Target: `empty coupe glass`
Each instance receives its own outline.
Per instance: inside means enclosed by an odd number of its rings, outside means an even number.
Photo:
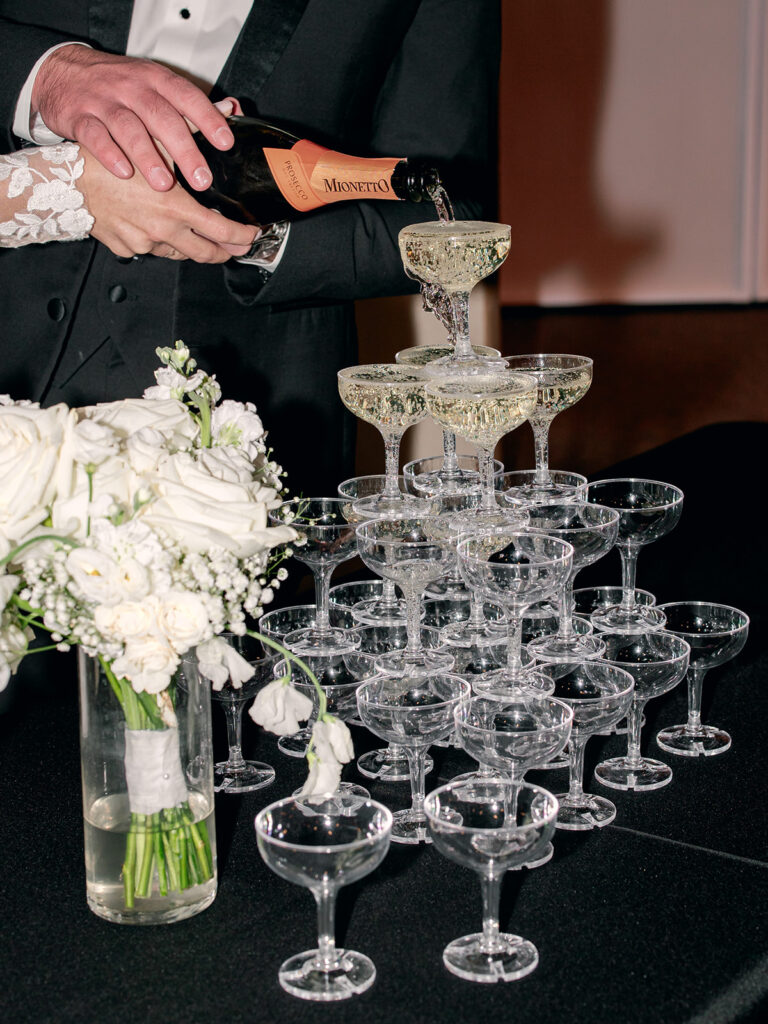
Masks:
[[[642,791],[657,789],[668,784],[672,778],[672,769],[662,762],[641,756],[640,747],[643,709],[648,700],[668,692],[684,678],[689,665],[690,645],[684,640],[667,632],[655,631],[644,634],[604,634],[603,639],[606,644],[605,661],[629,672],[635,680],[632,702],[627,714],[627,755],[600,762],[595,771],[595,777],[604,785],[614,789]]]
[[[599,586],[595,587],[578,588],[573,591],[575,614],[589,616],[595,611],[621,603],[624,597],[624,589],[619,586]],[[634,592],[635,603],[651,605],[655,604],[655,596],[648,591],[636,588]]]
[[[586,495],[587,479],[585,475],[570,471],[550,469],[548,471],[552,487],[540,489],[536,486],[537,474],[536,469],[530,470],[518,470],[505,472],[497,481],[497,487],[509,501],[518,502],[522,501],[526,504],[545,504],[551,502],[559,503],[569,500],[585,500]]]
[[[300,540],[293,545],[293,557],[308,566],[314,575],[317,611],[315,624],[287,634],[284,638],[285,646],[300,656],[340,653],[352,647],[347,630],[331,626],[329,612],[329,590],[332,573],[339,564],[355,557],[357,553],[356,540],[353,527],[346,520],[343,513],[343,498],[297,498],[283,503],[269,514],[269,520],[273,525],[289,523],[300,534]]]
[[[420,599],[428,583],[443,576],[456,558],[449,540],[445,521],[439,516],[424,516],[416,519],[406,518],[374,519],[359,525],[356,529],[359,553],[362,559],[371,570],[397,584],[405,596],[407,608],[407,627],[408,643],[404,649],[379,655],[376,660],[376,666],[380,671],[412,674],[450,668],[454,660],[446,653],[426,650],[422,647],[420,626],[421,612]]]
[[[476,872],[482,881],[483,931],[453,940],[443,951],[443,962],[450,972],[467,980],[485,983],[515,980],[528,974],[538,966],[539,958],[535,945],[517,935],[501,932],[499,926],[499,899],[504,874],[540,857],[553,832],[558,802],[549,792],[536,786],[499,779],[452,782],[433,791],[426,798],[425,807],[430,833],[436,847],[444,856]]]
[[[616,510],[591,503],[571,501],[560,504],[554,503],[536,505],[528,509],[529,525],[569,542],[574,548],[572,568],[562,585],[559,597],[559,629],[555,636],[543,636],[530,642],[527,649],[537,660],[566,662],[599,657],[606,648],[598,636],[579,634],[574,627],[573,584],[576,576],[581,569],[599,560],[613,547],[617,537],[619,516]]]
[[[309,888],[317,902],[318,948],[288,958],[279,968],[278,979],[283,989],[291,994],[308,1000],[333,1001],[348,998],[367,990],[376,978],[375,966],[367,956],[335,945],[335,903],[338,890],[359,880],[374,870],[384,858],[389,846],[392,815],[386,807],[372,800],[342,806],[332,798],[315,802],[290,796],[267,807],[256,816],[255,825],[259,851],[266,864],[283,879]]]
[[[642,547],[664,536],[672,530],[680,518],[683,504],[683,492],[672,484],[646,479],[617,478],[597,481],[587,486],[587,501],[616,509],[619,513],[619,527],[616,545],[621,555],[623,597],[620,604],[595,611],[590,618],[596,629],[612,632],[640,633],[663,628],[665,621],[664,613],[657,607],[636,602],[634,596],[637,558]]]
[[[275,677],[278,666],[282,664],[282,654],[264,646],[256,639],[246,636],[242,637],[231,634],[222,634],[224,640],[249,662],[254,671],[253,676],[236,688],[228,678],[221,689],[211,688],[211,698],[223,707],[226,717],[228,748],[227,761],[214,763],[214,788],[216,792],[243,793],[260,789],[271,784],[275,778],[275,768],[264,762],[244,759],[242,751],[242,715],[245,704],[256,696],[257,692]]]
[[[468,700],[471,691],[468,683],[456,676],[444,674],[418,677],[378,676],[361,684],[357,694],[359,716],[364,725],[377,736],[389,742],[394,742],[405,748],[409,760],[412,798],[411,808],[397,811],[393,817],[392,841],[413,844],[429,841],[424,810],[425,774],[425,757],[427,749],[431,744],[448,736],[453,730],[455,709]]]
[[[528,606],[557,592],[570,572],[574,548],[566,541],[541,533],[500,528],[489,528],[461,536],[458,545],[459,566],[468,586],[505,608],[508,618],[507,666],[484,677],[473,686],[476,693],[489,693],[502,696],[522,691],[548,693],[552,691],[552,680],[535,668],[524,668],[521,656],[523,616]]]
[[[601,796],[586,793],[583,788],[584,760],[585,746],[590,737],[596,733],[609,729],[625,716],[630,705],[634,688],[634,679],[630,673],[616,666],[596,661],[585,661],[579,664],[553,664],[548,668],[555,680],[555,697],[568,705],[573,710],[573,724],[568,744],[569,760],[569,789],[567,793],[557,795],[558,802],[557,827],[570,830],[587,830],[609,824],[616,817],[616,807],[611,801]]]
[[[731,745],[731,737],[725,730],[703,724],[701,720],[702,685],[705,676],[710,669],[721,665],[732,659],[743,649],[749,631],[749,617],[743,612],[731,606],[698,601],[665,603],[660,606],[667,618],[665,630],[687,641],[691,648],[690,661],[687,675],[688,691],[688,719],[686,724],[668,727],[657,734],[656,741],[660,748],[670,753],[691,757],[716,755],[727,751]]]

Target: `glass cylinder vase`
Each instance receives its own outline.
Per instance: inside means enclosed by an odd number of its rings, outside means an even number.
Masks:
[[[107,663],[79,652],[81,757],[87,901],[92,912],[107,920],[127,924],[159,924],[182,920],[203,910],[213,901],[217,888],[210,696],[208,682],[200,677],[194,654],[185,657],[169,686],[159,694],[137,693],[127,680],[118,678]]]

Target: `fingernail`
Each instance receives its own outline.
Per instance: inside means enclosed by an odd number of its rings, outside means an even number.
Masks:
[[[173,180],[165,167],[155,166],[150,169],[149,174],[150,183],[156,188],[166,189],[172,185]]]
[[[221,148],[228,148],[234,144],[234,136],[230,129],[225,126],[221,126],[214,134],[214,139],[217,145]]]
[[[230,115],[234,109],[234,105],[232,101],[228,99],[215,102],[214,106],[225,116]]]
[[[192,179],[193,185],[200,189],[206,189],[211,185],[212,179],[210,172],[205,167],[199,167],[193,172]]]
[[[124,178],[130,177],[132,173],[132,166],[126,159],[119,159],[114,165],[114,169],[115,173]]]

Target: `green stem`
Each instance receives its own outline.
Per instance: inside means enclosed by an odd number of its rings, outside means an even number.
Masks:
[[[0,567],[1,567],[15,560],[20,553],[33,544],[46,540],[55,540],[73,547],[80,546],[78,541],[68,537],[53,534],[51,535],[42,535],[31,538],[18,545],[2,558],[0,558]]]
[[[162,840],[160,829],[160,816],[158,812],[151,815],[151,823],[154,851],[154,855],[157,866],[158,874],[158,886],[160,894],[164,896],[167,895],[167,877]]]
[[[134,904],[135,868],[136,860],[136,829],[135,815],[131,813],[131,826],[126,838],[125,860],[123,866],[123,881],[125,905],[127,909],[133,908]]]
[[[154,858],[154,848],[151,835],[149,831],[149,822],[150,816],[138,815],[142,822],[141,826],[145,834],[145,838],[142,861],[136,889],[136,895],[143,897],[147,897],[149,893],[152,869]]]
[[[287,662],[288,670],[288,677],[286,684],[290,681],[290,662],[293,661],[307,676],[315,688],[318,696],[318,719],[322,720],[327,712],[327,698],[314,673],[304,661],[280,644],[255,631],[247,630],[248,635],[258,639],[266,645],[282,653]]]

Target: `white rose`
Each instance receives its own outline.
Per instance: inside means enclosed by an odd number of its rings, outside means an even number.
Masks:
[[[248,712],[254,722],[277,735],[291,735],[299,730],[299,722],[308,719],[312,712],[313,706],[312,700],[282,680],[278,679],[262,688]]]
[[[285,527],[267,527],[267,509],[264,503],[253,498],[254,487],[250,484],[221,480],[211,476],[189,453],[180,452],[170,456],[162,463],[152,485],[157,499],[140,511],[141,518],[151,526],[165,532],[188,552],[203,553],[217,547],[232,551],[240,557],[246,557],[295,538],[295,531]]]
[[[204,603],[198,595],[187,591],[170,591],[161,599],[158,620],[158,626],[176,652],[182,654],[211,636],[211,627]]]
[[[197,464],[205,472],[218,480],[249,484],[253,481],[253,465],[245,453],[237,449],[227,448],[202,449],[198,454]]]
[[[75,463],[68,488],[62,481],[58,495],[51,505],[51,520],[55,532],[65,532],[69,535],[83,540],[87,536],[89,519],[93,521],[99,518],[107,518],[113,505],[132,510],[134,494],[139,485],[139,480],[122,457],[116,455],[108,458],[95,469],[90,480],[83,466]]]
[[[4,405],[0,406],[0,532],[13,543],[47,518],[47,508],[54,496],[56,471],[68,413],[66,406],[58,405],[48,409],[41,409],[33,405]]]
[[[120,601],[119,586],[119,567],[117,561],[106,553],[87,547],[79,547],[70,551],[66,559],[66,566],[76,587],[82,594],[86,601],[105,606],[115,605]]]
[[[128,679],[136,692],[160,693],[168,687],[179,662],[179,657],[164,637],[150,633],[126,641],[123,655],[114,660],[112,667],[117,675]]]
[[[198,429],[190,414],[182,402],[175,399],[169,399],[161,401],[148,401],[144,399],[124,399],[124,400],[87,407],[81,411],[85,417],[110,426],[121,435],[128,437],[145,427],[149,427],[158,430],[168,442],[175,438],[191,440],[197,435]]]
[[[119,440],[112,429],[107,425],[86,419],[75,423],[72,431],[73,457],[75,461],[84,465],[90,465],[98,466],[111,456],[118,454]]]
[[[214,690],[221,690],[228,679],[234,688],[239,688],[254,675],[255,669],[246,659],[221,637],[216,636],[204,643],[198,645],[196,650],[199,672],[211,681]]]
[[[138,474],[144,474],[154,472],[167,453],[163,434],[155,428],[145,427],[126,438],[125,447],[126,457],[132,469]]]
[[[159,602],[156,597],[150,596],[142,601],[124,601],[112,606],[100,605],[94,609],[94,624],[102,634],[124,641],[130,641],[146,636],[156,630],[156,624],[159,612]],[[167,640],[163,638],[163,642],[167,645]]]

